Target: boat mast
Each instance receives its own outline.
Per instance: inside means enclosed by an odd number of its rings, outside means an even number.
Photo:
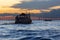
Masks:
[[[30,9],[29,12],[29,19],[31,15],[30,14]]]

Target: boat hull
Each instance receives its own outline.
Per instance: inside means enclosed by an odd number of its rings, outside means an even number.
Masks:
[[[18,20],[20,21],[16,20],[15,23],[16,24],[31,24],[32,22],[31,18],[30,20]]]

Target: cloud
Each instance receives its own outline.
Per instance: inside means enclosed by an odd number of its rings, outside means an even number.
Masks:
[[[34,1],[51,1],[49,0],[31,0]]]
[[[18,1],[23,1],[21,0],[0,0],[0,6],[11,6],[17,3],[21,3]]]
[[[12,14],[17,13],[41,13],[41,11],[39,10],[34,9],[32,10],[25,9],[17,8],[5,7],[0,7],[0,14],[5,13],[14,13]]]
[[[60,6],[52,6],[54,7],[50,7],[49,9],[60,9]]]
[[[32,0],[0,0],[0,6],[13,6],[13,5],[18,3],[21,4],[23,2],[28,2]]]
[[[29,2],[34,0],[23,0],[23,2]]]
[[[33,1],[26,2],[22,2],[22,4],[19,4],[19,3],[13,6],[13,7],[18,8],[22,8],[35,9],[46,9],[53,6],[59,6],[60,4],[60,0],[31,0]]]
[[[4,8],[2,9],[2,12],[7,12],[7,13],[11,13],[12,12],[12,13],[20,13],[20,10],[22,12],[22,9],[26,9],[27,10],[27,9],[33,9],[33,10],[31,10],[31,12],[35,12],[36,11],[37,13],[40,13],[40,9],[59,9],[60,8],[59,4],[60,5],[60,0],[6,0],[6,1],[5,0],[0,0],[0,9],[2,8]],[[47,12],[49,12],[50,10],[42,10]],[[25,12],[24,10],[23,12]],[[10,8],[13,7],[13,8]],[[22,8],[22,9],[19,8]],[[1,10],[0,10],[1,13]],[[8,6],[8,7],[7,7]],[[4,10],[3,10],[4,9]],[[39,10],[38,10],[39,9]],[[29,11],[29,10],[28,11]]]

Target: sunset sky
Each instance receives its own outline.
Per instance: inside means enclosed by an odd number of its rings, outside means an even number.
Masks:
[[[41,13],[43,11],[48,12],[53,9],[60,9],[60,0],[0,0],[0,14],[3,13],[22,13],[22,12],[26,13],[26,10],[29,14],[29,12],[32,13]]]

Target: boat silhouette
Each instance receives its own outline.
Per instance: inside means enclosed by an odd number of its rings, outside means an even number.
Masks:
[[[43,20],[46,21],[51,21],[53,20],[47,19]]]
[[[30,14],[27,14],[23,13],[18,15],[15,17],[15,24],[31,24],[32,22],[31,17],[30,19]]]

